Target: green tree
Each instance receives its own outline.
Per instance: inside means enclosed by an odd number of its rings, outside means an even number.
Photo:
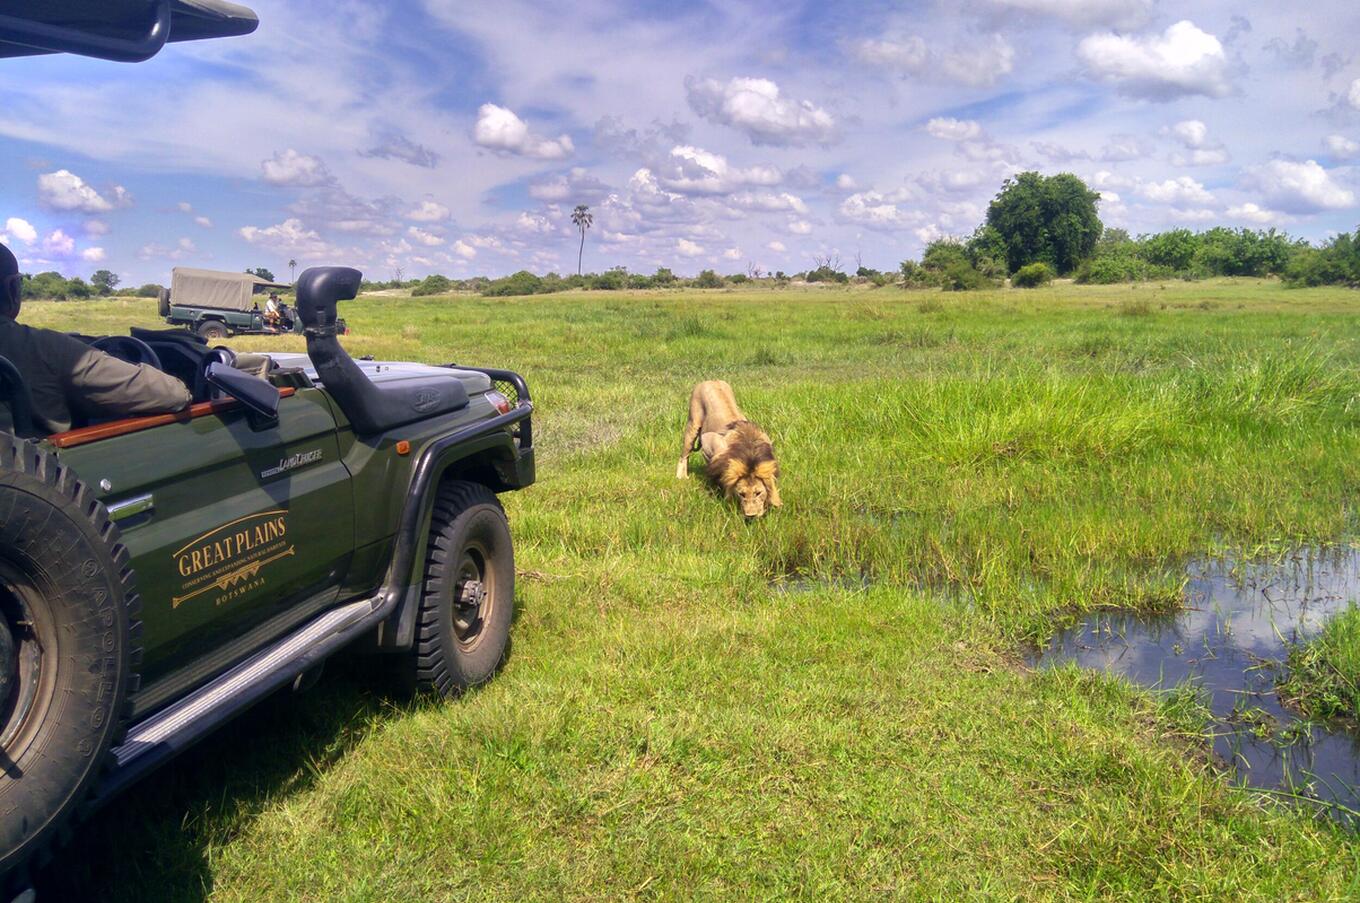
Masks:
[[[90,285],[99,295],[104,296],[110,295],[115,287],[119,284],[120,279],[118,275],[107,269],[101,269],[93,273],[90,280]]]
[[[989,206],[986,225],[995,230],[1005,248],[1007,270],[1012,273],[1031,262],[1046,262],[1061,274],[1069,273],[1094,250],[1103,228],[1097,212],[1098,193],[1090,190],[1082,180],[1069,172],[1047,177],[1037,172],[1025,172],[1005,180],[999,193]]]
[[[724,284],[722,277],[717,275],[714,270],[706,269],[700,272],[693,282],[694,286],[700,288],[721,288]]]
[[[289,258],[288,265],[290,272],[290,282],[296,282],[296,274],[297,260]]]
[[[574,208],[571,219],[580,232],[581,238],[578,253],[578,276],[581,275],[583,251],[586,232],[593,224],[593,215],[589,213],[588,205],[580,204]]]
[[[274,274],[269,270],[263,267],[258,267],[251,269],[246,269],[245,272],[249,274],[254,275],[268,282],[274,282]]]
[[[1168,267],[1178,272],[1188,270],[1194,260],[1201,243],[1200,237],[1187,229],[1176,229],[1152,235],[1140,237],[1140,256],[1153,265]]]

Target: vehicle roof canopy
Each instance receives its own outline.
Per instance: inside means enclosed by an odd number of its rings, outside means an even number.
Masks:
[[[175,267],[172,271],[171,300],[176,305],[246,311],[253,309],[256,289],[271,289],[288,290],[292,287],[286,284],[270,282],[252,274],[181,267]]]
[[[257,29],[258,18],[249,8],[224,0],[31,0],[25,3],[0,3],[0,58],[66,52],[125,62],[136,62],[151,58],[168,42],[246,35]]]

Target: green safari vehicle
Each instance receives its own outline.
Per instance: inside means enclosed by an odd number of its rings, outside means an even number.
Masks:
[[[23,374],[0,357],[0,524],[0,893],[27,894],[26,869],[50,854],[67,825],[266,695],[315,672],[328,655],[361,642],[391,656],[415,688],[451,695],[493,677],[508,648],[515,579],[511,534],[496,494],[529,486],[535,476],[529,389],[520,375],[505,370],[352,360],[337,339],[337,303],[356,297],[362,275],[355,269],[319,266],[300,274],[295,295],[308,353],[241,360],[184,329],[146,331],[94,340],[108,353],[169,371],[189,385],[196,403],[183,413],[90,423],[54,436],[37,431]],[[256,26],[252,11],[217,0],[55,0],[0,22],[0,57],[61,50],[118,59],[146,58],[166,39],[249,33]],[[119,27],[97,27],[100,14]]]
[[[171,287],[160,291],[157,310],[168,325],[188,328],[210,342],[240,334],[274,334],[290,331],[302,332],[300,322],[291,330],[268,324],[261,309],[262,300],[271,290],[292,291],[291,285],[271,282],[249,273],[236,273],[175,266],[172,271]]]

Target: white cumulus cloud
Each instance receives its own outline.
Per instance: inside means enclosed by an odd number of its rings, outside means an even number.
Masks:
[[[1280,222],[1284,219],[1283,215],[1250,202],[1239,205],[1229,207],[1226,213],[1230,219],[1243,220],[1259,224],[1268,224]]]
[[[835,184],[838,189],[845,190],[854,190],[857,186],[855,179],[850,175],[846,173],[840,173],[836,179]]]
[[[723,250],[722,257],[726,260],[739,260],[743,256],[739,248],[734,247]]]
[[[902,229],[919,223],[923,217],[919,212],[907,209],[901,205],[895,197],[874,191],[851,194],[839,205],[839,213],[842,218],[867,227],[889,230]]]
[[[1360,142],[1341,135],[1332,134],[1325,139],[1326,145],[1331,153],[1340,158],[1345,159],[1360,157]]]
[[[777,83],[763,78],[734,77],[725,82],[712,78],[698,79],[689,76],[685,82],[689,104],[696,114],[712,122],[729,126],[744,132],[755,145],[800,146],[811,144],[829,144],[838,139],[837,123],[832,114],[807,100],[797,100],[783,96]]]
[[[1217,37],[1202,30],[1187,19],[1169,26],[1163,33],[1142,37],[1105,32],[1089,36],[1080,42],[1077,53],[1088,71],[1095,78],[1113,83],[1121,93],[1156,101],[1167,101],[1186,95],[1225,96],[1233,90],[1229,62],[1222,44]]]
[[[476,257],[478,250],[461,239],[456,241],[453,246],[454,253],[466,260],[470,260]]]
[[[156,243],[149,243],[145,245],[137,252],[137,256],[143,260],[162,258],[175,261],[187,259],[197,253],[198,249],[192,240],[186,237],[182,237],[172,246],[167,246]]]
[[[853,54],[866,64],[915,76],[949,80],[972,86],[989,86],[1014,69],[1014,50],[1004,37],[993,34],[990,38],[976,41],[969,45],[942,51],[931,48],[920,36],[861,40],[852,47]]]
[[[516,219],[515,225],[521,230],[526,232],[547,234],[554,231],[554,227],[546,217],[540,214],[534,214],[526,212],[521,212]]]
[[[1314,213],[1326,210],[1345,209],[1355,205],[1356,197],[1354,192],[1337,183],[1329,172],[1314,160],[1299,162],[1277,159],[1254,169],[1248,175],[1248,181],[1260,190],[1265,200],[1271,207],[1289,213]]]
[[[790,212],[800,214],[808,213],[808,205],[799,197],[787,192],[760,192],[744,191],[729,197],[730,204],[740,209],[757,212]]]
[[[318,257],[327,253],[328,247],[315,231],[305,228],[298,218],[287,218],[281,223],[266,227],[246,226],[238,229],[238,234],[249,243],[262,246],[278,252],[296,256]]]
[[[811,223],[803,220],[794,220],[789,222],[787,227],[789,232],[793,234],[802,235],[810,234],[813,230]]]
[[[213,224],[212,220],[208,216],[199,215],[194,217],[194,222],[198,225],[204,228],[212,228]]]
[[[276,152],[271,158],[261,161],[261,169],[265,181],[276,185],[288,185],[300,187],[312,187],[333,184],[334,178],[324,163],[317,157],[301,153],[291,148]]]
[[[62,229],[56,229],[43,239],[42,246],[43,253],[59,256],[66,256],[73,253],[75,246],[74,239],[66,234]]]
[[[703,247],[688,239],[681,238],[676,241],[676,252],[682,256],[691,258],[701,256],[705,253]]]
[[[50,173],[38,174],[37,181],[39,199],[47,206],[57,210],[96,213],[108,212],[118,206],[126,206],[132,202],[129,194],[120,186],[115,186],[111,189],[112,201],[104,197],[80,177],[66,169],[60,169]]]
[[[436,222],[448,219],[450,212],[449,208],[431,200],[425,200],[405,215],[408,219],[419,222]]]
[[[444,239],[440,236],[414,226],[409,226],[406,234],[412,239],[417,242],[428,247],[435,247],[444,244]]]
[[[529,125],[511,110],[491,103],[480,106],[473,132],[474,141],[481,146],[500,153],[552,160],[567,158],[575,149],[570,135],[563,134],[555,138],[548,138],[530,130]]]
[[[105,249],[101,247],[89,247],[84,249],[80,252],[80,256],[85,262],[96,263],[104,261],[106,257]]]
[[[38,234],[36,228],[24,219],[16,217],[9,217],[5,222],[4,231],[15,240],[20,241],[27,245],[31,245],[37,240]]]
[[[780,241],[775,240],[767,243],[766,247],[770,250],[777,253],[785,253],[787,250],[786,246]]]
[[[962,120],[944,117],[930,119],[926,126],[926,131],[934,137],[945,140],[954,141],[972,140],[978,138],[982,133],[981,125],[977,122],[972,120]]]
[[[1230,156],[1221,143],[1210,139],[1207,125],[1202,120],[1193,119],[1181,121],[1164,129],[1162,133],[1178,141],[1189,153],[1174,155],[1173,162],[1179,166],[1217,165],[1228,162]]]
[[[1203,184],[1188,176],[1183,176],[1159,182],[1150,182],[1142,185],[1140,191],[1145,198],[1157,202],[1183,207],[1213,203],[1213,195],[1205,189]]]
[[[655,177],[659,186],[669,191],[690,195],[716,195],[727,194],[747,186],[774,186],[782,180],[782,173],[774,167],[760,165],[744,168],[731,166],[725,156],[687,145],[673,148],[667,161],[658,165]]]

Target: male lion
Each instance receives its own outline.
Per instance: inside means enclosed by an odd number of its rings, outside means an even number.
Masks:
[[[769,508],[782,506],[777,484],[779,469],[769,437],[760,427],[748,420],[738,407],[731,386],[725,381],[714,380],[698,383],[691,394],[688,422],[684,432],[682,453],[675,474],[680,480],[688,477],[688,459],[698,441],[707,462],[706,472],[709,479],[722,488],[726,496],[739,498],[744,516],[751,518],[765,514]]]

